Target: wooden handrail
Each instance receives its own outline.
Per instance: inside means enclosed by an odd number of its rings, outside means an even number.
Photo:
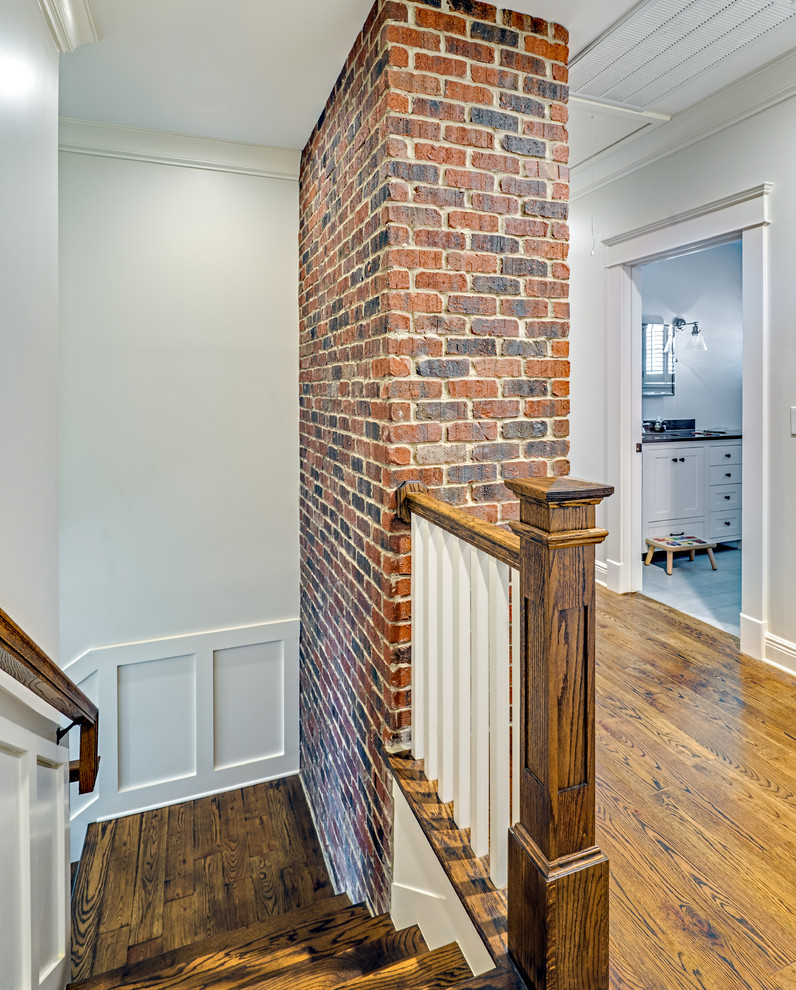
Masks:
[[[80,725],[80,755],[77,770],[70,764],[70,780],[78,780],[80,794],[91,792],[94,788],[99,761],[98,752],[98,727],[99,715],[97,707],[46,654],[4,611],[0,608],[0,668],[71,721]]]
[[[513,533],[473,516],[464,510],[447,505],[429,494],[425,485],[413,482],[405,482],[397,491],[397,512],[400,519],[407,524],[411,523],[411,515],[416,514],[474,547],[516,569],[520,567],[520,538]]]

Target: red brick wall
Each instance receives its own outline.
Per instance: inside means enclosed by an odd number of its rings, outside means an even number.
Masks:
[[[499,523],[517,517],[504,478],[568,473],[568,347],[566,31],[556,25],[470,0],[378,0],[303,154],[301,185],[301,286],[302,768],[339,887],[380,907],[388,901],[391,812],[381,746],[404,746],[408,735],[410,692],[408,532],[394,517],[394,490],[405,480],[423,480],[439,497]]]

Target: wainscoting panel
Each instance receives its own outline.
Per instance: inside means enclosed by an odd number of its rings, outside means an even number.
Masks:
[[[139,812],[297,772],[299,766],[298,659],[298,619],[103,648],[88,652],[65,668],[71,677],[100,707],[100,767],[96,790],[89,801],[75,797],[72,808],[72,859],[78,858],[88,823]]]

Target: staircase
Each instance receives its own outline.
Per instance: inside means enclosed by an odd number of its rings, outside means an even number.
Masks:
[[[316,840],[296,777],[171,809],[90,826],[73,891],[73,980],[68,990],[267,990],[325,990],[333,988],[380,990],[435,990],[450,987],[503,985],[476,980],[456,943],[430,950],[416,926],[397,932],[388,915],[372,917],[365,905],[353,905],[346,894],[332,896],[322,860],[316,854]],[[238,828],[235,840],[238,866],[246,860],[241,850],[263,842],[270,850],[273,875],[289,875],[295,900],[244,902],[263,905],[258,919],[245,919],[239,902],[248,880],[244,869],[195,901],[197,905],[213,902],[217,907],[214,914],[197,919],[218,929],[207,937],[186,936],[184,945],[172,941],[182,937],[166,922],[171,912],[162,910],[168,893],[166,857],[156,851],[171,843],[168,821],[194,819],[183,855],[188,872],[208,849],[205,824],[215,809],[215,848],[223,848],[228,829]],[[143,929],[150,935],[159,927],[157,939],[130,945],[124,965],[104,970],[101,943],[133,929]],[[147,901],[152,924],[138,911],[132,924],[118,904],[124,901]],[[272,809],[269,817],[228,815],[224,809],[255,804],[255,810]],[[209,884],[209,871],[198,869],[202,888]],[[122,876],[129,877],[127,895],[119,897]],[[298,832],[303,832],[302,850],[296,849]],[[158,862],[162,862],[163,884],[158,883]],[[253,922],[231,927],[235,918]],[[155,829],[155,818],[164,821],[163,829]],[[262,873],[263,858],[256,858]],[[107,928],[122,923],[115,932]]]
[[[417,926],[397,932],[387,915],[372,917],[363,905],[352,905],[347,895],[340,895],[233,932],[214,936],[144,961],[70,984],[69,990],[173,990],[200,990],[209,986],[231,990],[315,990],[319,988],[344,988],[348,990],[385,990],[398,987],[431,988],[451,987],[473,975],[456,944],[429,951]]]

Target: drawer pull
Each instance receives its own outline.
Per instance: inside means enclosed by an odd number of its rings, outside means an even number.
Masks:
[[[730,495],[726,495],[724,496],[725,500],[729,501],[731,500],[731,496]]]
[[[731,522],[730,521],[726,521],[725,520],[724,525],[728,527],[731,526]]]
[[[725,477],[730,478],[732,478],[732,474],[731,472],[727,472],[725,475]]]
[[[677,462],[677,458],[675,457],[676,458],[672,458],[672,462],[675,463]]]
[[[684,462],[685,460],[685,458],[684,457],[680,457],[679,460],[680,462]]]
[[[675,533],[669,533],[670,537],[678,537],[683,536],[685,535],[685,531],[681,531],[683,532]],[[729,525],[729,523],[726,524]]]
[[[728,459],[732,457],[732,454],[730,453],[725,453],[724,457]]]

